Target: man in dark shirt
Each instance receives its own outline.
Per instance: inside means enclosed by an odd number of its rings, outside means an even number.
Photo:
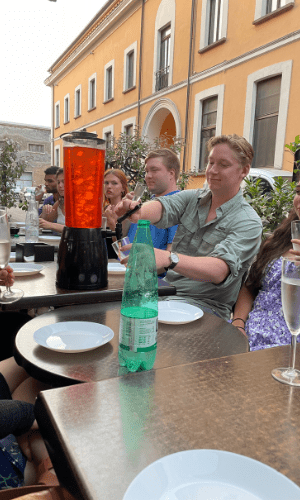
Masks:
[[[45,189],[47,193],[52,193],[51,195],[44,200],[43,205],[54,205],[55,201],[59,200],[58,199],[57,184],[56,174],[59,168],[59,167],[54,166],[50,166],[44,171],[45,175],[44,179],[45,185]],[[42,193],[36,196],[36,201],[41,202],[44,193]],[[39,215],[41,215],[42,211],[42,207],[40,208],[39,209]]]

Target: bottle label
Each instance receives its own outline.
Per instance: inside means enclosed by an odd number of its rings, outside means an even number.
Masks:
[[[121,347],[127,350],[135,352],[143,352],[152,350],[156,348],[156,344],[158,325],[158,321],[157,317],[144,319],[133,318],[127,317],[121,314],[120,327],[119,339]]]

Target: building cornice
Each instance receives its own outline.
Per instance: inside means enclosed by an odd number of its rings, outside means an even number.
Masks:
[[[105,4],[112,7],[107,11],[106,8],[104,13],[98,20],[96,19],[90,29],[85,28],[81,34],[77,38],[55,62],[48,71],[52,74],[43,82],[48,86],[52,86],[63,77],[66,72],[70,70],[92,51],[102,41],[112,32],[116,23],[120,25],[124,22],[126,18],[139,8],[141,4],[141,0],[116,0]],[[105,9],[103,8],[99,14]]]
[[[15,122],[4,121],[0,121],[0,126],[6,126],[18,128],[26,128],[42,130],[46,130],[50,132],[51,131],[51,127],[35,125],[26,124]]]

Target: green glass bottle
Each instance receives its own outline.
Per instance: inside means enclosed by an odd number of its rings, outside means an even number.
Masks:
[[[124,288],[122,297],[121,314],[119,336],[119,362],[121,366],[126,366],[129,371],[134,372],[138,370],[150,370],[153,366],[155,359],[157,347],[158,303],[158,283],[154,251],[150,230],[150,221],[146,220],[140,220],[129,256],[125,277]]]

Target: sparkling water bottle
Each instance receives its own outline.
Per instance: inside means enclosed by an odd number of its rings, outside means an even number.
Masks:
[[[28,212],[27,210],[25,221],[25,242],[30,243],[34,243],[38,242],[39,232],[39,216],[37,207],[37,203],[35,199],[35,194],[36,193],[32,192],[29,201]]]
[[[126,271],[125,278],[121,309],[121,315],[119,335],[119,362],[121,366],[126,366],[129,371],[134,372],[138,370],[150,370],[153,366],[155,360],[157,345],[158,303],[158,283],[154,251],[150,231],[150,221],[146,220],[140,220],[130,253]]]

